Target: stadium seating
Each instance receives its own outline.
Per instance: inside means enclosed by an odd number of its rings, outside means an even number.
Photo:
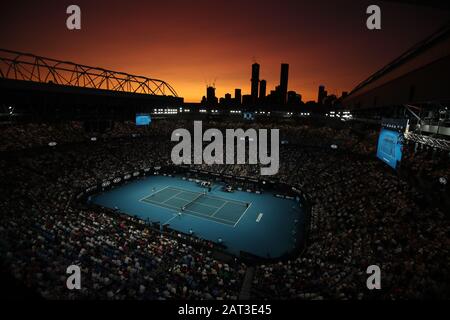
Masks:
[[[153,121],[151,128],[137,128],[131,123],[118,124],[111,130],[101,134],[87,134],[78,123],[54,125],[32,124],[11,126],[2,130],[1,158],[0,163],[2,193],[0,197],[0,256],[14,276],[44,297],[52,299],[238,299],[247,266],[239,258],[225,263],[212,256],[213,244],[206,241],[175,234],[164,234],[135,218],[80,204],[73,198],[78,190],[121,174],[145,167],[170,164],[170,134],[177,127],[190,127],[186,121]],[[448,216],[438,205],[431,203],[405,178],[385,166],[375,158],[376,132],[368,130],[363,138],[348,129],[294,125],[287,122],[277,124],[283,139],[290,142],[280,148],[280,172],[273,178],[297,185],[314,200],[313,227],[304,252],[290,261],[270,262],[256,266],[251,292],[254,298],[305,299],[369,299],[374,297],[364,290],[366,266],[376,263],[382,266],[385,289],[376,297],[393,299],[449,296],[448,278],[440,270],[448,264]],[[403,167],[433,182],[443,176],[449,177],[448,159],[431,159],[426,153],[409,155],[407,151]],[[230,175],[251,177],[260,174],[258,165],[197,165],[196,168]],[[65,289],[65,268],[74,262],[82,265],[85,284],[80,292],[72,292]],[[225,128],[239,126],[245,128],[246,123],[210,122],[210,127]],[[56,147],[48,147],[50,141],[58,142]],[[337,150],[329,148],[333,144],[339,145]],[[91,142],[93,135],[99,138]]]

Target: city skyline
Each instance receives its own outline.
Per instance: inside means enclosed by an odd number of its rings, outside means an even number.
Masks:
[[[219,1],[211,2],[200,0],[187,4],[183,1],[176,0],[169,3],[150,3],[142,1],[130,1],[126,3],[111,3],[103,1],[89,2],[82,0],[77,2],[82,11],[82,31],[70,31],[65,28],[66,8],[70,4],[67,0],[56,3],[32,3],[21,1],[14,2],[4,8],[0,25],[3,30],[9,30],[0,34],[2,47],[75,62],[161,79],[171,84],[186,102],[198,102],[205,94],[205,86],[215,82],[216,96],[222,97],[240,87],[243,95],[252,93],[248,67],[256,61],[262,66],[258,79],[267,81],[267,94],[280,82],[280,63],[289,63],[289,82],[287,90],[301,94],[304,101],[316,101],[318,85],[325,85],[329,93],[339,95],[344,91],[349,91],[361,81],[438,28],[448,19],[448,14],[431,8],[381,1],[383,28],[377,31],[368,31],[365,26],[366,15],[365,10],[371,1],[342,1],[339,5],[329,0],[316,3],[295,1],[267,2],[262,4],[258,1]]]

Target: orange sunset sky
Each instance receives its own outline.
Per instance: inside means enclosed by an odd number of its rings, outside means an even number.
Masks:
[[[302,94],[304,101],[317,99],[317,86],[324,84],[329,92],[340,95],[342,91],[349,91],[358,83],[444,24],[449,18],[449,13],[430,8],[383,1],[339,1],[237,0],[108,1],[99,0],[93,1],[23,1],[19,0],[2,5],[0,24],[0,47],[161,79],[170,83],[187,102],[198,102],[205,93],[206,85],[215,82],[218,97],[222,97],[227,92],[234,94],[234,88],[241,88],[244,94],[250,93],[251,64],[255,61],[261,64],[261,79],[267,79],[269,91],[278,84],[280,63],[290,63],[289,89]],[[369,31],[366,27],[366,7],[371,4],[378,4],[382,10],[382,31]],[[69,31],[66,27],[66,7],[71,4],[80,5],[82,12],[82,31]]]

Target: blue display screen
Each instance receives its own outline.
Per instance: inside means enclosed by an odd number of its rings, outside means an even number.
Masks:
[[[379,140],[378,139],[377,157],[386,163],[390,166],[395,169],[401,160],[402,156],[402,134],[396,131],[388,130],[383,128],[380,133]]]
[[[141,126],[149,125],[151,122],[151,118],[149,114],[137,114],[136,117],[136,125]]]

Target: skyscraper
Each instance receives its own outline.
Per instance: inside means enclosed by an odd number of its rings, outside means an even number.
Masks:
[[[318,98],[317,102],[320,106],[322,104],[324,99],[326,96],[325,86],[321,85],[320,84],[318,94]]]
[[[266,80],[261,80],[260,83],[260,88],[259,97],[260,99],[264,99],[266,96],[266,88],[267,84]]]
[[[235,102],[237,105],[241,105],[242,103],[242,98],[241,89],[235,89]]]
[[[285,63],[281,64],[280,84],[280,102],[282,105],[286,104],[287,95],[288,85],[288,78],[289,68],[289,64],[283,64]]]
[[[211,86],[208,86],[207,89],[207,100],[211,100],[215,98],[215,88]]]
[[[217,105],[218,101],[217,97],[215,95],[215,88],[212,86],[208,86],[207,88],[207,92],[206,101],[208,106],[213,106]]]
[[[252,70],[251,87],[251,92],[252,102],[255,104],[258,98],[258,92],[259,78],[260,66],[258,63],[254,63],[252,66]]]

